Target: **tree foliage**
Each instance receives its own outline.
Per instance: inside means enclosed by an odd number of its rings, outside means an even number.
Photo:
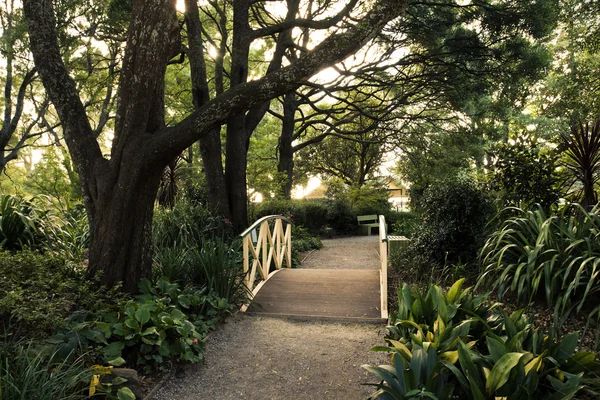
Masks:
[[[556,172],[557,164],[557,154],[552,148],[539,142],[535,135],[525,133],[517,136],[513,139],[493,144],[488,151],[491,163],[488,167],[488,183],[490,188],[496,192],[501,200],[500,207],[513,206],[526,209],[538,204],[547,209],[558,201],[559,196],[557,187],[558,177]]]

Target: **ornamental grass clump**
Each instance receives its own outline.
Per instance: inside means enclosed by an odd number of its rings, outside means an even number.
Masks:
[[[503,299],[508,293],[513,294],[521,304],[531,303],[538,295],[544,296],[548,306],[556,309],[562,319],[573,311],[580,312],[588,301],[595,298],[600,291],[600,216],[598,207],[587,211],[577,203],[563,207],[558,214],[549,215],[540,208],[530,211],[512,208],[513,215],[505,220],[497,231],[490,236],[481,252],[481,273],[478,285],[498,290],[498,298]]]

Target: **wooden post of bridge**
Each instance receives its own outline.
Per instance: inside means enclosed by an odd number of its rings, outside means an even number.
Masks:
[[[381,317],[387,320],[388,316],[387,276],[388,258],[388,243],[385,217],[381,215],[379,217],[380,260],[380,282],[381,304]]]

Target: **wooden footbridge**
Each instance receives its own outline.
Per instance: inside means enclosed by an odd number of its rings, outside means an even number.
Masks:
[[[243,242],[245,282],[252,295],[252,302],[241,310],[249,313],[267,316],[307,319],[329,319],[355,322],[386,323],[388,318],[387,303],[387,240],[384,216],[379,216],[379,256],[372,252],[379,269],[313,269],[291,268],[291,221],[281,216],[268,216],[258,220],[242,234]]]

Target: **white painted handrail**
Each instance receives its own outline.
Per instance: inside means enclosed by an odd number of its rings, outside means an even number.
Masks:
[[[260,287],[276,272],[282,268],[284,260],[288,268],[292,266],[291,253],[291,231],[292,225],[290,219],[277,215],[271,215],[259,219],[240,235],[243,240],[243,270],[245,275],[244,282],[249,291],[251,291],[254,296]],[[258,274],[262,280],[255,288],[255,282]],[[273,263],[275,267],[275,271],[269,272]],[[270,221],[274,221],[272,230],[271,231]],[[258,236],[255,235],[258,229]],[[286,225],[284,230],[284,222]]]
[[[388,307],[387,284],[388,253],[388,243],[386,226],[385,217],[380,214],[379,219],[380,252],[380,280],[381,306],[381,318],[388,319]]]

